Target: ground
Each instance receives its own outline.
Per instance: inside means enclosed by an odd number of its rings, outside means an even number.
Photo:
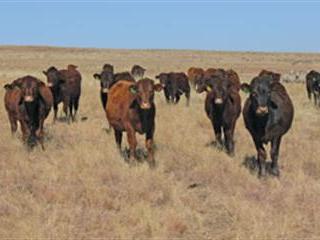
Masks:
[[[152,78],[161,71],[186,71],[190,66],[231,68],[238,72],[242,82],[250,81],[262,68],[285,73],[292,71],[307,71],[311,69],[320,69],[320,54],[181,51],[165,50],[118,50],[1,46],[0,51],[0,82],[1,86],[19,77],[29,74],[45,80],[42,71],[53,65],[61,69],[70,63],[78,65],[83,77],[83,90],[80,102],[80,109],[77,122],[69,125],[64,122],[52,123],[52,112],[45,123],[46,134],[45,151],[38,147],[29,153],[21,142],[21,132],[12,138],[5,108],[0,107],[0,238],[13,239],[31,238],[52,239],[174,239],[315,239],[320,236],[320,150],[319,146],[320,130],[320,110],[308,101],[304,84],[294,83],[285,84],[295,106],[295,116],[292,129],[284,136],[280,151],[280,178],[257,179],[257,174],[248,167],[252,158],[256,154],[253,143],[240,117],[235,131],[236,149],[235,157],[229,157],[209,144],[213,139],[213,131],[204,111],[204,94],[200,95],[192,91],[190,107],[186,107],[186,101],[183,97],[178,105],[167,105],[162,92],[156,95],[155,100],[157,108],[155,140],[157,169],[151,170],[145,162],[130,168],[118,153],[113,134],[106,133],[107,122],[99,98],[99,82],[92,77],[93,73],[99,71],[104,63],[112,63],[117,71],[129,70],[133,64],[139,64],[147,69],[146,75]],[[139,147],[144,147],[144,137],[138,137]],[[247,96],[241,92],[242,104]],[[0,90],[0,98],[3,99],[4,89]],[[124,145],[128,144],[124,136]]]

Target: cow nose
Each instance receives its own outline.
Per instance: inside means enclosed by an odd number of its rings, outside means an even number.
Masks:
[[[141,107],[143,109],[150,109],[150,103],[148,102],[142,102]]]
[[[266,106],[259,106],[256,112],[258,113],[256,114],[267,114],[268,112],[268,107]]]
[[[33,97],[31,96],[25,96],[24,98],[25,102],[32,102],[33,101]]]
[[[108,93],[108,88],[103,88],[102,91],[104,93]]]
[[[215,104],[219,104],[218,105],[222,104],[222,102],[223,102],[221,98],[216,98],[215,100]]]
[[[54,85],[51,83],[47,83],[48,88],[49,87],[52,87]]]

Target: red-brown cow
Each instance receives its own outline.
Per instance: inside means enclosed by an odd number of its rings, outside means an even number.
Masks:
[[[154,95],[155,91],[161,91],[163,87],[159,84],[155,84],[153,80],[147,78],[137,81],[139,82],[119,81],[110,89],[106,110],[106,115],[110,124],[114,130],[116,143],[117,143],[119,150],[121,150],[122,135],[124,131],[127,132],[127,137],[130,148],[130,162],[131,164],[136,157],[136,150],[137,142],[135,134],[137,132],[141,134],[146,134],[146,147],[148,151],[148,161],[151,167],[155,165],[153,149],[153,137],[155,129],[155,120],[156,108],[154,102]]]
[[[53,97],[49,88],[41,81],[31,76],[27,76],[14,81],[10,84],[6,84],[5,87],[6,91],[4,100],[6,111],[7,111],[11,127],[12,134],[16,133],[18,120],[20,123],[24,141],[27,141],[28,145],[32,147],[36,144],[37,140],[39,141],[44,150],[43,141],[43,128],[44,122],[49,113],[53,103]]]

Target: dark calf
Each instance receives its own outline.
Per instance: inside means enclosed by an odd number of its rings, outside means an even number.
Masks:
[[[283,85],[278,81],[273,81],[272,77],[264,74],[263,76],[255,77],[250,84],[242,84],[241,88],[245,91],[250,93],[250,94],[245,103],[243,111],[243,115],[246,128],[249,130],[255,145],[257,151],[257,155],[259,170],[259,176],[264,176],[266,172],[265,162],[267,156],[264,145],[271,141],[271,152],[270,152],[272,161],[271,168],[271,173],[276,176],[279,176],[278,161],[279,150],[282,137],[290,128],[293,120],[294,110],[292,102]]]
[[[146,134],[146,147],[148,151],[148,159],[150,166],[154,166],[153,137],[155,129],[155,120],[156,108],[154,102],[154,95],[155,91],[161,91],[162,87],[160,84],[154,84],[153,80],[145,78],[135,83],[127,81],[119,81],[110,89],[108,103],[107,101],[106,115],[109,122],[114,129],[116,142],[120,150],[121,149],[122,135],[123,131],[127,132],[127,136],[130,149],[130,163],[136,158],[136,150],[137,142],[135,134],[137,131],[141,134]]]
[[[314,103],[316,106],[318,102],[319,106],[320,106],[320,94],[319,87],[320,77],[320,73],[316,71],[312,70],[306,75],[306,87],[307,93],[309,100],[312,100],[312,94],[314,99]]]
[[[164,88],[164,94],[167,101],[167,102],[178,103],[180,99],[180,97],[183,93],[186,97],[187,101],[187,105],[189,105],[190,97],[190,86],[187,75],[183,73],[176,73],[172,72],[170,73],[162,73],[156,76],[157,79],[159,79],[161,84]]]
[[[113,66],[109,64],[105,64],[101,73],[96,73],[92,76],[96,79],[100,81],[100,97],[103,109],[105,110],[107,101],[109,88],[113,85],[115,81],[114,82]]]
[[[52,93],[54,100],[54,105],[53,103],[54,111],[54,123],[57,118],[58,106],[59,103],[63,102],[63,110],[68,120],[72,119],[74,122],[76,114],[78,110],[81,93],[81,75],[74,65],[68,65],[67,70],[59,70],[54,67],[50,67],[47,71],[43,71],[47,78],[48,85]]]
[[[205,82],[198,87],[197,92],[201,93],[205,91],[207,92],[205,103],[205,109],[206,113],[212,124],[215,136],[216,141],[219,146],[224,146],[226,150],[229,155],[234,155],[234,133],[236,122],[240,115],[241,111],[241,99],[238,91],[230,79],[224,76],[212,76],[207,78],[206,78]],[[224,142],[222,139],[222,131],[224,136]]]

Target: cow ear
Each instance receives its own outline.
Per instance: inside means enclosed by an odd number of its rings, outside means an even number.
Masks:
[[[137,86],[136,85],[132,85],[129,87],[129,91],[134,95],[136,95],[138,92]]]
[[[211,92],[212,91],[212,87],[210,85],[206,85],[205,91],[206,89],[207,92]]]
[[[13,89],[13,88],[12,84],[5,84],[4,87],[5,90],[9,90]]]
[[[101,75],[97,73],[96,72],[93,76],[94,78],[100,80],[101,79]]]
[[[163,88],[162,84],[158,84],[160,83],[154,85],[154,90],[158,92],[159,92],[164,89]]]
[[[46,76],[47,76],[47,72],[46,71],[42,71],[42,73]]]
[[[246,83],[242,83],[240,88],[241,88],[242,91],[246,93],[251,93],[251,86],[250,85]]]

